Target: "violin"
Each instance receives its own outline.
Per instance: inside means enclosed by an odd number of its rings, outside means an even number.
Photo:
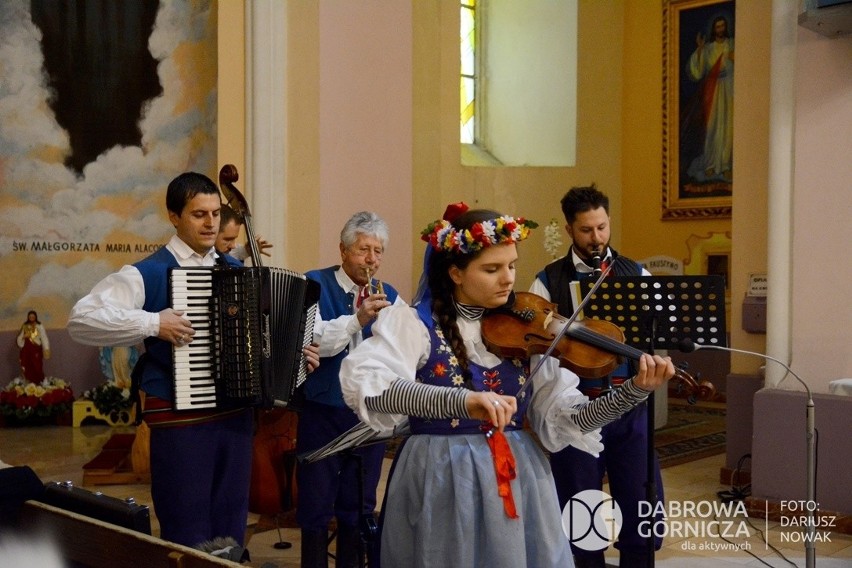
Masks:
[[[557,313],[556,305],[535,294],[527,292],[515,292],[513,303],[497,310],[490,311],[483,317],[481,328],[484,343],[491,352],[501,357],[528,358],[532,355],[543,354],[549,349],[569,320]],[[595,319],[573,321],[551,351],[551,355],[557,358],[561,366],[569,369],[581,377],[592,379],[605,377],[617,368],[623,356],[638,361],[643,352],[626,344],[623,331],[616,325],[608,321]],[[698,399],[706,400],[715,396],[715,389],[711,383],[704,381],[700,384],[680,367],[675,367],[675,378],[678,382],[677,392],[685,395],[691,403]]]

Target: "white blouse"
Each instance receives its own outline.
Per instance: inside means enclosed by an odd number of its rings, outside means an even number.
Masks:
[[[118,271],[107,276],[95,285],[91,292],[76,303],[71,312],[67,326],[68,332],[74,340],[84,344],[98,346],[134,346],[148,337],[157,336],[159,332],[159,312],[144,312],[145,290],[142,275],[134,265],[125,265]],[[211,266],[215,265],[216,253],[212,247],[205,256],[199,255],[174,234],[166,247],[176,258],[180,266]]]
[[[382,310],[373,326],[373,336],[351,351],[343,361],[340,373],[340,381],[345,401],[358,415],[363,422],[378,432],[388,433],[408,420],[407,416],[369,411],[365,403],[365,398],[379,396],[397,379],[414,381],[416,371],[428,362],[431,350],[429,332],[413,308],[406,305],[394,305]],[[533,429],[544,446],[550,451],[556,451],[570,445],[596,455],[603,449],[599,429],[584,433],[571,416],[588,403],[588,398],[576,389],[580,379],[573,373],[560,367],[556,358],[548,357],[533,379],[532,394],[527,414]],[[487,350],[481,339],[480,322],[466,319],[460,316],[457,321],[469,358],[472,362],[489,368],[498,365],[502,359]],[[532,362],[534,367],[538,355]]]

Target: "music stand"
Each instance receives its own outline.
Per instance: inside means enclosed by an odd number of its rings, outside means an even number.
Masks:
[[[344,451],[385,442],[397,436],[407,435],[408,422],[403,425],[399,426],[391,433],[377,432],[364,423],[359,423],[324,446],[312,451],[300,454],[296,457],[300,463],[311,463]]]
[[[677,349],[682,340],[689,339],[696,343],[725,347],[727,342],[725,308],[725,281],[721,275],[706,276],[621,276],[607,278],[591,296],[584,310],[584,317],[608,321],[618,326],[624,332],[626,344],[653,354],[656,349]],[[650,505],[656,503],[658,495],[653,457],[655,452],[654,441],[655,420],[654,392],[648,396],[647,457],[646,499]],[[648,536],[648,554],[649,566],[654,566],[655,540],[653,529]],[[581,293],[584,298],[595,283],[591,278],[580,280]],[[654,519],[651,512],[649,520]]]
[[[355,453],[356,449],[385,442],[397,436],[405,436],[409,435],[408,423],[405,422],[394,429],[391,433],[375,431],[363,423],[359,423],[327,444],[315,450],[298,455],[297,458],[300,463],[311,463],[339,453],[347,453],[356,460],[358,468],[359,507],[361,511],[361,519],[359,525],[360,538],[358,554],[359,558],[359,566],[363,568],[365,564],[365,555],[367,559],[366,566],[373,566],[378,565],[375,537],[379,531],[373,512],[364,512],[364,480],[365,476],[362,455]]]

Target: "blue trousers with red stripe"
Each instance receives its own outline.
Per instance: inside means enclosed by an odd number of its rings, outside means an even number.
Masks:
[[[604,473],[608,477],[609,493],[621,509],[623,524],[615,547],[620,550],[641,551],[647,550],[648,540],[643,534],[648,534],[647,523],[642,534],[639,530],[639,501],[647,501],[647,404],[641,404],[618,419],[604,426],[601,431],[604,449],[597,458],[583,451],[570,447],[552,454],[550,460],[561,509],[578,492],[590,489],[602,490]],[[658,502],[663,501],[663,489],[658,460],[655,452],[653,458]],[[572,552],[578,556],[589,555],[589,552],[572,546]],[[658,537],[655,541],[655,548],[659,550],[663,539]]]
[[[302,530],[326,530],[332,517],[336,517],[339,524],[357,527],[363,513],[372,513],[376,507],[376,491],[380,477],[386,444],[382,443],[336,454],[311,463],[299,463],[296,469],[298,489],[298,498],[296,518]],[[322,447],[360,422],[356,415],[350,408],[340,408],[307,401],[299,414],[296,449],[298,455]],[[363,462],[363,486],[364,498],[363,511],[359,505],[359,460]]]
[[[192,547],[217,537],[232,537],[242,546],[246,533],[252,456],[253,414],[250,409],[226,418],[185,426],[151,428],[150,447],[151,475],[151,492],[155,513],[160,525],[160,535],[163,539]]]

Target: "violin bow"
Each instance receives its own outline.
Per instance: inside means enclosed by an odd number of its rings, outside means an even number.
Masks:
[[[543,365],[546,358],[550,356],[567,331],[577,318],[614,266],[614,263],[610,263],[601,273],[592,287],[566,322],[547,349],[541,356],[537,363],[518,392],[515,396],[518,400],[531,384],[533,378]]]

